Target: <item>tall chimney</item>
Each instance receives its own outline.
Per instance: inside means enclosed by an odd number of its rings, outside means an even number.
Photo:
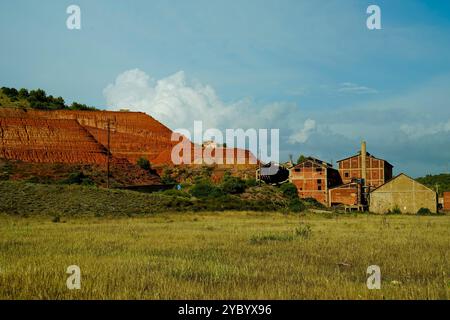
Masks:
[[[366,142],[364,141],[362,141],[361,146],[361,177],[363,180],[363,186],[367,185],[366,184],[366,177],[367,179],[366,170],[366,153],[367,155],[366,148]]]

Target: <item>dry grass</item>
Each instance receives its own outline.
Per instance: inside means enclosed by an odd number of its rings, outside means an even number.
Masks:
[[[28,218],[0,215],[0,299],[268,299],[449,299],[450,217],[382,216],[369,215],[326,217],[309,214],[305,216],[285,215],[274,213],[226,212],[222,213],[207,213],[161,214],[153,216],[134,218],[63,217],[61,223],[52,223],[50,217],[32,217]],[[366,286],[366,268],[372,264],[380,265],[382,274],[382,290],[368,290]],[[74,264],[80,266],[82,274],[81,290],[67,290],[66,285],[66,267]]]

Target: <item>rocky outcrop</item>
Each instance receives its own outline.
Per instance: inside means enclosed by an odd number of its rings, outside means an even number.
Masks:
[[[172,131],[152,117],[144,113],[138,112],[90,111],[78,111],[66,110],[46,111],[11,108],[0,108],[0,157],[31,162],[93,163],[103,165],[106,161],[107,149],[108,125],[110,129],[110,141],[109,148],[114,162],[127,161],[134,165],[137,159],[144,156],[154,165],[173,165],[171,157],[172,148],[179,141],[171,141]],[[239,152],[235,148],[233,157],[235,162],[239,159],[240,164],[225,164],[224,167],[242,168],[246,169],[255,167],[255,160],[253,155],[246,150]],[[211,152],[196,154],[193,150],[190,163],[199,164],[210,163],[209,159],[205,160],[202,156],[219,157],[226,158],[227,149],[217,148]],[[190,147],[193,148],[193,144],[189,142]]]
[[[26,161],[31,162],[50,162],[73,163],[105,163],[107,153],[105,148],[100,144],[96,140],[92,135],[75,120],[65,120],[30,118],[6,118],[0,117],[0,158]]]

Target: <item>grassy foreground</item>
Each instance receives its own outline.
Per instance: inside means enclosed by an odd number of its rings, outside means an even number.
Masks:
[[[359,215],[355,216],[285,215],[277,213],[231,212],[213,213],[208,212],[199,214],[192,213],[166,214],[131,218],[93,217],[64,217],[60,223],[53,223],[50,216],[23,217],[0,214],[0,299],[272,299],[449,299],[450,247],[450,217],[391,216]],[[366,270],[369,265],[380,265],[382,279],[381,290],[369,290],[366,286]],[[81,269],[81,290],[68,290],[66,286],[66,270],[69,265],[78,265]]]

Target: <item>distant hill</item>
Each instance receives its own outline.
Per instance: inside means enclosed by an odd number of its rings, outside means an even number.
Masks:
[[[13,107],[29,109],[50,110],[97,110],[97,108],[74,102],[70,105],[67,105],[62,97],[53,97],[52,95],[48,95],[43,89],[30,90],[30,91],[24,88],[18,90],[14,88],[2,87],[0,90],[0,107]]]
[[[440,194],[445,191],[450,191],[450,174],[440,174],[436,175],[427,175],[424,177],[420,177],[416,179],[419,182],[425,185],[434,190],[436,189],[436,185],[438,185],[439,192]]]

